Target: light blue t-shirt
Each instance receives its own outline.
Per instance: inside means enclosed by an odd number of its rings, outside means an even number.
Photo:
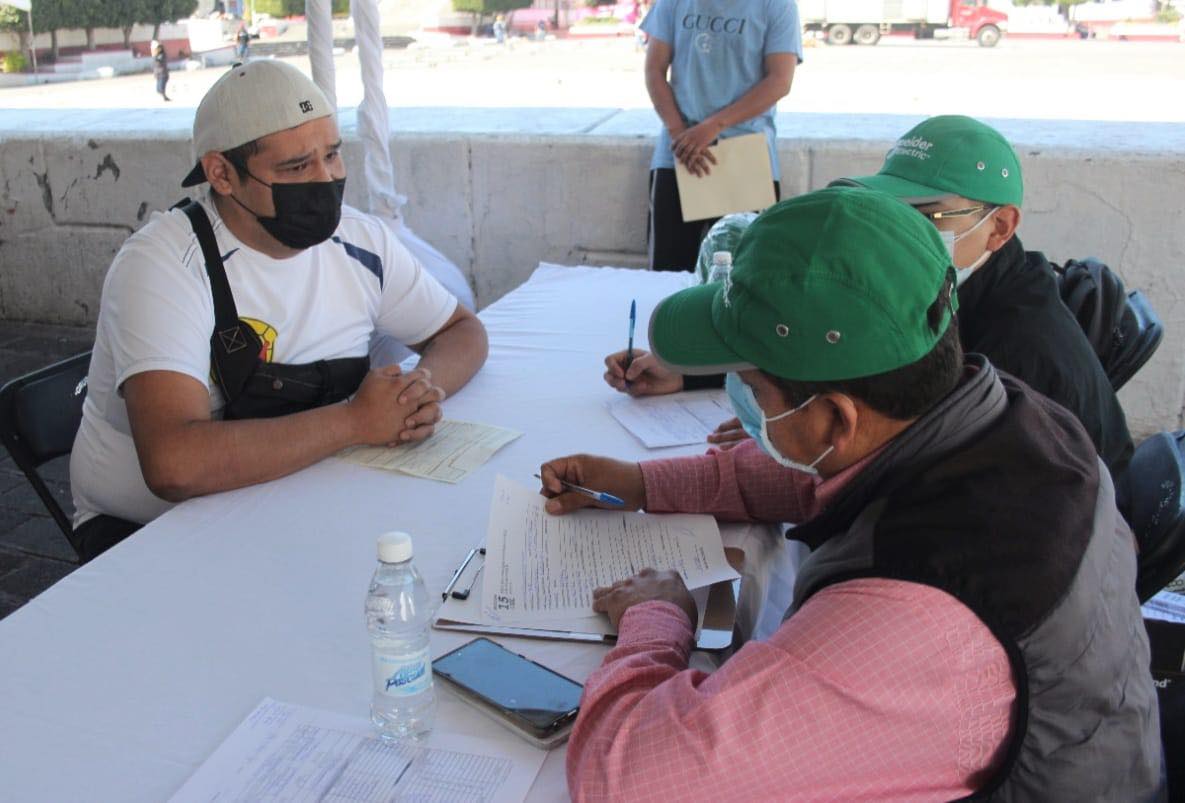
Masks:
[[[764,59],[770,54],[793,53],[802,61],[801,25],[795,0],[658,0],[640,26],[649,35],[672,46],[670,81],[679,110],[689,125],[698,123],[742,97],[765,76]],[[722,138],[757,132],[766,135],[775,181],[780,174],[775,144],[774,106],[761,114],[722,132]],[[670,136],[663,126],[651,162],[651,168],[674,168]]]

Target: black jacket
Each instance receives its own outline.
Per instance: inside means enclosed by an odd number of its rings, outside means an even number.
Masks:
[[[1163,775],[1156,692],[1149,671],[1149,646],[1135,592],[1136,563],[1131,533],[1117,513],[1112,484],[1085,432],[1072,413],[972,354],[966,360],[976,372],[882,449],[838,494],[820,515],[788,531],[787,536],[813,546],[795,578],[793,613],[817,590],[857,577],[880,577],[927,585],[944,591],[975,614],[1005,650],[1012,666],[1016,695],[1007,743],[994,770],[977,778],[977,796],[999,801],[1141,801],[1157,799]]]
[[[1122,408],[1094,351],[1076,320],[1061,301],[1054,273],[1047,259],[1039,252],[1026,252],[1015,236],[959,287],[958,329],[964,351],[985,354],[994,366],[1014,376],[1072,412],[1083,425],[1115,481],[1120,490],[1134,448]]]

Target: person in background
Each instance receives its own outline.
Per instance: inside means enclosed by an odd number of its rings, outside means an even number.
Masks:
[[[1076,319],[1061,299],[1054,271],[1044,253],[1026,250],[1016,233],[1021,221],[1024,186],[1020,163],[1014,149],[996,129],[967,116],[947,115],[930,118],[906,132],[890,151],[876,175],[840,179],[832,184],[862,186],[884,191],[907,203],[932,222],[949,246],[958,277],[960,335],[966,351],[984,354],[998,367],[1069,410],[1082,423],[1121,492],[1126,492],[1126,473],[1134,448],[1122,408],[1095,351]]]
[[[801,27],[795,0],[657,0],[640,25],[649,38],[644,69],[647,92],[662,124],[650,164],[649,213],[649,260],[652,270],[693,270],[702,234],[714,220],[684,222],[674,168],[676,159],[696,176],[710,173],[713,157],[708,149],[717,139],[758,132],[766,136],[776,199],[780,190],[774,112],[777,101],[789,94],[797,65],[802,61]]]
[[[251,36],[248,30],[245,22],[240,24],[236,36],[236,56],[241,61],[247,61]]]
[[[635,3],[634,33],[635,51],[642,51],[646,47],[648,39],[646,33],[643,29],[642,24],[649,11],[649,3],[643,2]]]
[[[1051,265],[1042,253],[1026,251],[1018,236],[1024,187],[1020,163],[1013,148],[997,130],[972,118],[952,115],[930,118],[904,134],[887,156],[877,175],[840,179],[832,184],[864,186],[882,190],[913,206],[935,226],[950,249],[958,278],[960,340],[965,350],[986,355],[992,363],[1069,410],[1082,423],[1120,490],[1121,504],[1126,513],[1126,473],[1134,448],[1121,405],[1089,341],[1061,298]],[[607,356],[605,379],[615,389],[638,396],[668,393],[712,385],[711,378],[681,375],[661,365],[651,352],[637,352],[627,371],[624,351]],[[747,436],[734,418],[710,436],[709,441],[727,448]]]
[[[564,489],[561,480],[614,494],[630,509],[713,515],[722,520],[798,523],[786,535],[812,546],[795,579],[793,600],[781,627],[767,640],[746,643],[711,675],[688,668],[698,608],[677,572],[648,569],[593,592],[592,609],[606,614],[618,632],[616,645],[587,680],[566,756],[573,800],[951,800],[975,794],[1002,800],[1153,800],[1163,791],[1163,760],[1147,636],[1135,591],[1136,564],[1131,532],[1117,512],[1112,481],[1080,423],[1069,412],[960,347],[954,268],[939,234],[925,218],[887,194],[859,188],[831,188],[775,205],[749,227],[735,256],[732,281],[689,288],[662,301],[650,321],[650,343],[663,361],[685,373],[724,373],[732,407],[755,437],[727,452],[638,463],[581,455],[551,459],[540,470],[547,511],[558,515],[599,503]]]
[[[153,72],[156,82],[156,91],[164,101],[172,100],[167,96],[166,89],[169,79],[169,69],[167,55],[163,46],[159,41],[152,39],[150,47],[153,61]]]
[[[493,24],[493,31],[498,45],[505,44],[506,34],[506,26],[505,17],[501,14],[497,14]]]

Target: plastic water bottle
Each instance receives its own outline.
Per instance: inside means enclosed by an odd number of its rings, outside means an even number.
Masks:
[[[371,582],[365,608],[367,625],[372,646],[374,687],[371,716],[381,738],[391,740],[418,739],[427,735],[433,726],[435,702],[429,645],[429,635],[432,601],[421,576],[412,564],[413,549],[411,537],[402,531],[382,534],[378,540],[378,565]]]
[[[712,258],[712,266],[707,283],[723,282],[729,279],[732,266],[732,257],[730,252],[726,251],[714,251]]]

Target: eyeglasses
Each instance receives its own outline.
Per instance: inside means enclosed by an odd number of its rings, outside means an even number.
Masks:
[[[924,212],[914,207],[921,214],[935,224],[941,220],[963,218],[993,208],[991,205],[979,205],[962,209],[938,211],[934,212]]]

